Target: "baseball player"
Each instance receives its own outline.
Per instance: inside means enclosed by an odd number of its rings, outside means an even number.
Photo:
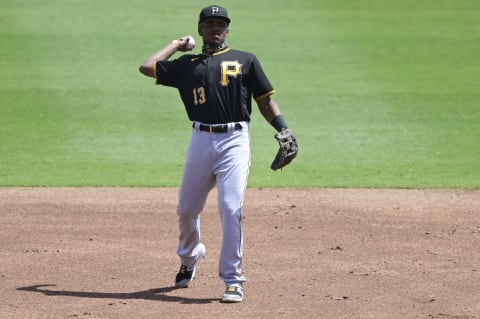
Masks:
[[[176,59],[169,59],[178,51],[184,52],[193,50],[192,38],[187,36],[174,40],[163,48],[146,59],[140,67],[140,72],[146,76],[156,78],[156,84],[177,88],[189,118],[192,122],[191,140],[187,152],[178,201],[177,211],[179,228],[179,241],[177,253],[180,258],[181,266],[175,280],[175,286],[179,288],[187,287],[193,280],[199,263],[205,255],[205,247],[200,241],[200,214],[204,207],[208,194],[215,185],[218,190],[218,207],[222,228],[222,240],[219,261],[219,276],[225,282],[226,290],[222,297],[222,302],[241,302],[244,297],[243,285],[245,280],[242,270],[243,238],[242,226],[243,204],[250,164],[249,126],[252,96],[258,105],[261,114],[278,132],[275,136],[280,144],[280,149],[272,165],[272,169],[277,169],[287,165],[297,154],[297,144],[293,132],[289,129],[277,105],[271,97],[274,91],[259,62],[253,54],[229,48],[225,40],[229,34],[230,19],[226,9],[216,4],[201,9],[198,22],[198,32],[203,41],[201,54],[185,54]]]

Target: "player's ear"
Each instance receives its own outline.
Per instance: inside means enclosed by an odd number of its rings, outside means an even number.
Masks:
[[[200,23],[198,26],[198,33],[201,37],[202,36],[201,25]]]

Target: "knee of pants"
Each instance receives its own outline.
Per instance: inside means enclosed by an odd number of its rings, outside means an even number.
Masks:
[[[180,203],[178,206],[176,211],[179,218],[182,219],[187,219],[196,218],[200,213],[203,209],[205,202],[201,202],[203,203]]]
[[[208,197],[208,192],[204,192],[198,193],[193,194],[192,192],[183,192],[179,198],[178,205],[176,210],[179,218],[196,218],[204,208]]]
[[[240,219],[243,212],[243,208],[241,204],[240,203],[224,202],[219,202],[219,207],[218,207],[220,215],[221,215],[222,219],[232,219],[230,218],[236,219]]]

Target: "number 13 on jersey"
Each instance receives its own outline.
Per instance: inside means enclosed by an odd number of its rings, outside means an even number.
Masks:
[[[204,87],[200,87],[198,88],[194,88],[193,91],[194,105],[204,104],[206,102],[205,89]]]

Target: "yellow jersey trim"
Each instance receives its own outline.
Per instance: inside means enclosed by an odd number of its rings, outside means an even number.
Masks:
[[[275,93],[275,90],[273,90],[271,91],[266,93],[258,97],[253,98],[255,99],[255,101],[263,100],[262,99],[271,95]]]
[[[227,49],[217,52],[216,52],[213,54],[211,55],[213,56],[228,52],[229,50],[230,52],[231,48],[225,48]]]
[[[209,57],[219,55],[227,52],[231,50],[231,48],[226,48],[226,49],[216,52],[210,55],[208,54],[203,54],[203,53],[200,55]]]

